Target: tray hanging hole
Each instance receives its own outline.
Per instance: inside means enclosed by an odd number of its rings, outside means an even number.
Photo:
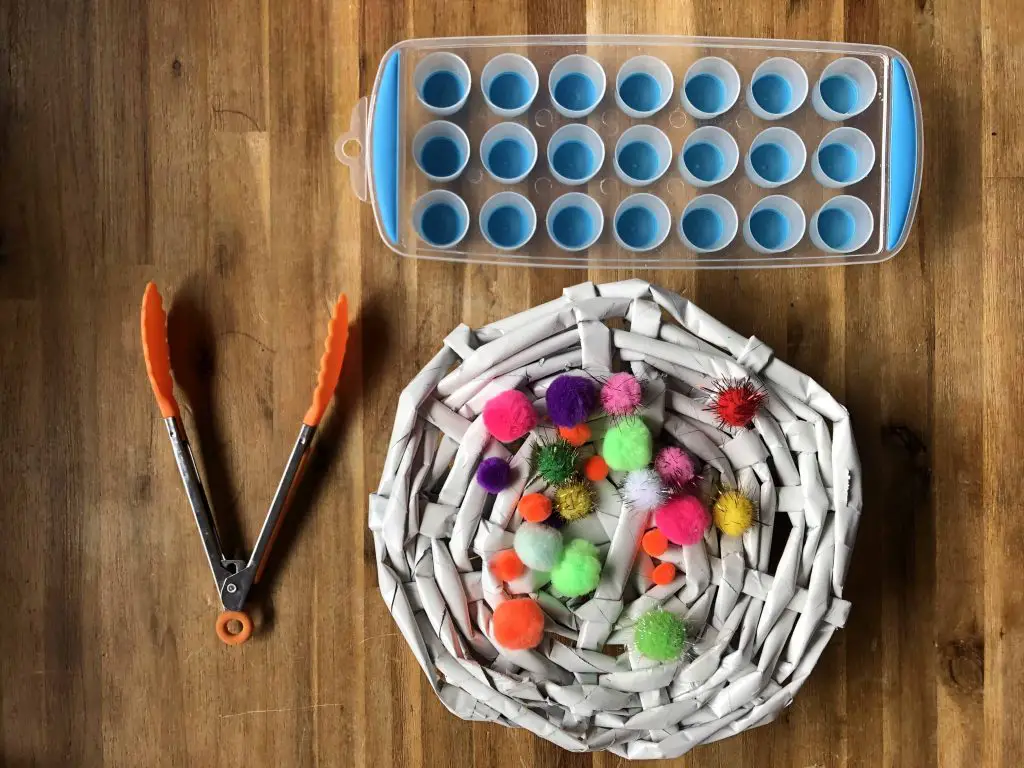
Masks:
[[[352,111],[350,119],[349,130],[338,137],[334,145],[334,152],[337,159],[349,169],[350,179],[352,189],[357,198],[364,202],[367,198],[367,164],[364,160],[366,153],[367,121],[367,99],[363,96],[355,105]]]
[[[342,155],[351,160],[358,158],[362,153],[362,144],[357,138],[348,138],[342,143],[341,150]]]

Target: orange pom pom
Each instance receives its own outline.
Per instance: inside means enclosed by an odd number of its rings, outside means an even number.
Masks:
[[[673,563],[663,562],[654,568],[651,574],[651,578],[655,585],[663,586],[672,582],[676,576],[676,568]]]
[[[518,506],[518,510],[521,516],[528,522],[539,523],[544,521],[551,515],[552,509],[552,504],[551,499],[544,495],[539,493],[530,493],[521,498]]]
[[[544,631],[544,615],[538,604],[529,598],[516,598],[502,603],[495,609],[492,620],[492,628],[494,639],[503,647],[510,650],[522,650],[534,648],[542,642]]]
[[[523,575],[526,571],[526,567],[513,549],[500,551],[493,555],[488,564],[493,575],[502,582],[508,582],[516,579]]]
[[[656,529],[650,529],[642,538],[642,547],[645,553],[652,557],[660,557],[667,550],[668,544],[668,539],[662,532]]]
[[[607,478],[609,471],[608,465],[604,458],[599,455],[594,455],[585,462],[584,469],[584,473],[587,479],[593,482],[599,482]]]
[[[592,435],[591,430],[586,423],[580,423],[571,427],[558,427],[559,435],[573,446],[578,448],[590,440]]]

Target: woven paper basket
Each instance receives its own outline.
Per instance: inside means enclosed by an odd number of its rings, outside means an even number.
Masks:
[[[740,336],[682,297],[637,279],[602,285],[584,283],[565,290],[563,297],[474,331],[463,324],[450,332],[441,350],[402,392],[381,481],[369,504],[381,595],[442,703],[458,717],[524,728],[570,751],[606,750],[630,759],[667,758],[773,720],[793,700],[837,627],[843,627],[851,605],[840,598],[862,507],[860,468],[846,410],[814,381],[779,360],[762,341]],[[520,520],[516,506],[523,493],[546,488],[529,470],[536,430],[513,453],[486,433],[480,413],[485,401],[511,387],[526,392],[543,415],[545,389],[558,374],[579,369],[598,380],[627,369],[646,383],[643,417],[660,444],[677,444],[704,462],[704,481],[740,488],[759,503],[759,522],[740,537],[723,537],[713,525],[698,545],[671,548],[662,558],[674,562],[679,572],[673,583],[656,587],[647,577],[651,559],[638,547],[649,517],[620,503],[614,474],[599,485],[598,511],[573,526],[598,546],[604,562],[599,588],[587,598],[565,601],[530,583],[498,583],[484,564],[493,552],[510,548]],[[659,606],[684,618],[692,642],[682,659],[666,663],[649,661],[632,650],[632,625],[643,612]],[[542,605],[546,619],[544,640],[535,650],[499,650],[490,629],[494,608],[516,594],[531,595]],[[749,429],[723,430],[706,408],[707,388],[718,380],[748,378],[762,386],[769,398]],[[492,455],[511,459],[512,485],[490,496],[472,479],[479,461]],[[589,423],[598,447],[606,428],[604,416]]]

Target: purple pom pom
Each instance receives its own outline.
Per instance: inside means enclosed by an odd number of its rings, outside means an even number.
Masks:
[[[572,375],[562,375],[555,379],[547,389],[546,400],[549,418],[557,427],[572,427],[585,421],[595,407],[598,395],[595,384],[589,379]]]
[[[508,486],[510,479],[510,467],[507,461],[496,457],[491,457],[482,461],[477,469],[476,478],[478,483],[490,494],[497,494]]]

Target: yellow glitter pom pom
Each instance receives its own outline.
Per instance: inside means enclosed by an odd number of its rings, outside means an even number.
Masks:
[[[713,508],[713,515],[716,526],[726,535],[736,537],[740,536],[751,527],[755,519],[755,509],[753,501],[740,491],[736,490],[726,490],[717,499]]]
[[[572,522],[583,518],[593,510],[594,502],[594,492],[590,483],[575,481],[558,488],[555,492],[555,500],[558,512],[565,521]]]

